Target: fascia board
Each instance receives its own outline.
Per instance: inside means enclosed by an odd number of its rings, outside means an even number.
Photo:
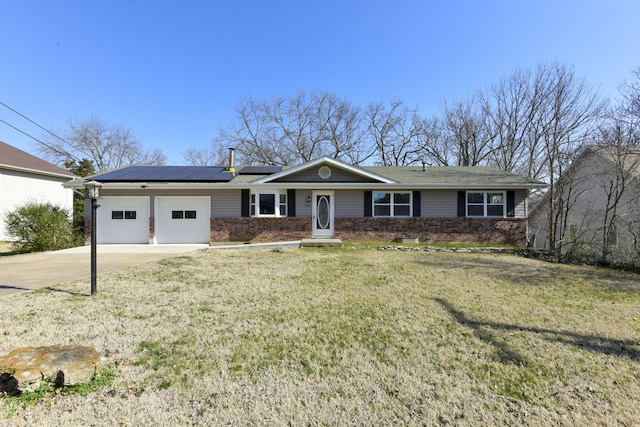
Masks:
[[[15,166],[10,165],[0,164],[0,170],[4,169],[5,170],[9,170],[28,173],[34,174],[51,177],[66,179],[71,179],[72,175],[39,170],[37,169],[26,168]]]
[[[455,184],[415,185],[394,183],[390,184],[380,183],[297,183],[293,182],[279,183],[243,183],[239,184],[227,183],[160,183],[156,182],[148,183],[143,182],[129,183],[108,183],[103,183],[103,190],[116,189],[136,189],[157,190],[164,189],[199,190],[232,189],[251,189],[285,187],[291,189],[336,190],[411,190],[449,189],[484,190],[527,189],[539,189],[547,185],[531,184],[471,184],[467,185]],[[75,182],[67,182],[64,187],[73,188],[83,188],[84,184]]]

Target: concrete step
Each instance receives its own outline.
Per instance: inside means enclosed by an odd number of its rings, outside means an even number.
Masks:
[[[343,244],[342,240],[333,238],[332,239],[326,238],[312,238],[310,239],[302,239],[301,244],[300,242],[300,247],[314,247],[335,246],[342,246]]]

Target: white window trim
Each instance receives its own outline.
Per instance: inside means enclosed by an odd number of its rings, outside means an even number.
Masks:
[[[505,218],[507,213],[507,208],[506,204],[507,200],[507,191],[489,190],[476,190],[474,191],[466,191],[465,196],[465,209],[466,217],[477,218]],[[496,204],[489,204],[487,200],[487,193],[498,193],[502,194],[502,203],[503,211],[502,215],[487,215],[487,208],[489,205],[494,206],[499,206]],[[469,215],[469,206],[480,206],[479,202],[470,204],[468,201],[468,193],[483,193],[483,215]]]
[[[408,218],[413,216],[413,191],[397,191],[379,190],[377,191],[372,191],[372,210],[371,212],[373,217],[386,218],[396,217],[399,218]],[[394,202],[394,194],[409,194],[409,215],[395,215]],[[386,193],[390,194],[390,204],[381,204],[375,202],[375,193]],[[390,215],[375,215],[375,209],[376,205],[381,206],[390,206]],[[408,205],[403,203],[398,206],[406,206]]]
[[[289,202],[286,189],[262,189],[258,190],[250,190],[250,213],[253,208],[253,213],[251,217],[279,218],[288,216],[286,214],[282,215],[280,209],[281,205],[280,200],[281,196],[285,196],[285,204],[287,212],[288,210]],[[274,214],[260,214],[259,203],[260,195],[274,195],[274,201],[275,205]]]

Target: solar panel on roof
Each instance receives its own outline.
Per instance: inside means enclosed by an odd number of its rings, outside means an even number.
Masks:
[[[224,171],[225,168],[221,166],[133,166],[96,176],[94,180],[105,182],[228,182],[233,178],[232,174]]]
[[[240,175],[264,175],[273,174],[281,171],[283,167],[279,166],[244,166],[239,172]]]

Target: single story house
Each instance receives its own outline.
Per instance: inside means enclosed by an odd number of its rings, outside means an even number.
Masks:
[[[67,210],[71,213],[73,208],[73,194],[71,189],[63,187],[63,184],[77,176],[70,172],[10,145],[0,141],[0,241],[12,240],[6,231],[5,224],[6,214],[29,201],[34,201],[40,203],[51,203]]]
[[[310,238],[337,238],[350,241],[390,241],[402,237],[417,238],[425,242],[450,241],[492,242],[525,245],[527,234],[527,200],[530,190],[542,187],[544,183],[488,167],[386,167],[356,166],[331,158],[323,157],[293,167],[257,166],[235,167],[231,159],[228,166],[131,166],[87,178],[103,184],[97,217],[97,243],[187,243],[283,241]],[[76,179],[65,185],[69,188],[81,188],[85,181]],[[86,223],[88,233],[91,217],[87,216]]]

